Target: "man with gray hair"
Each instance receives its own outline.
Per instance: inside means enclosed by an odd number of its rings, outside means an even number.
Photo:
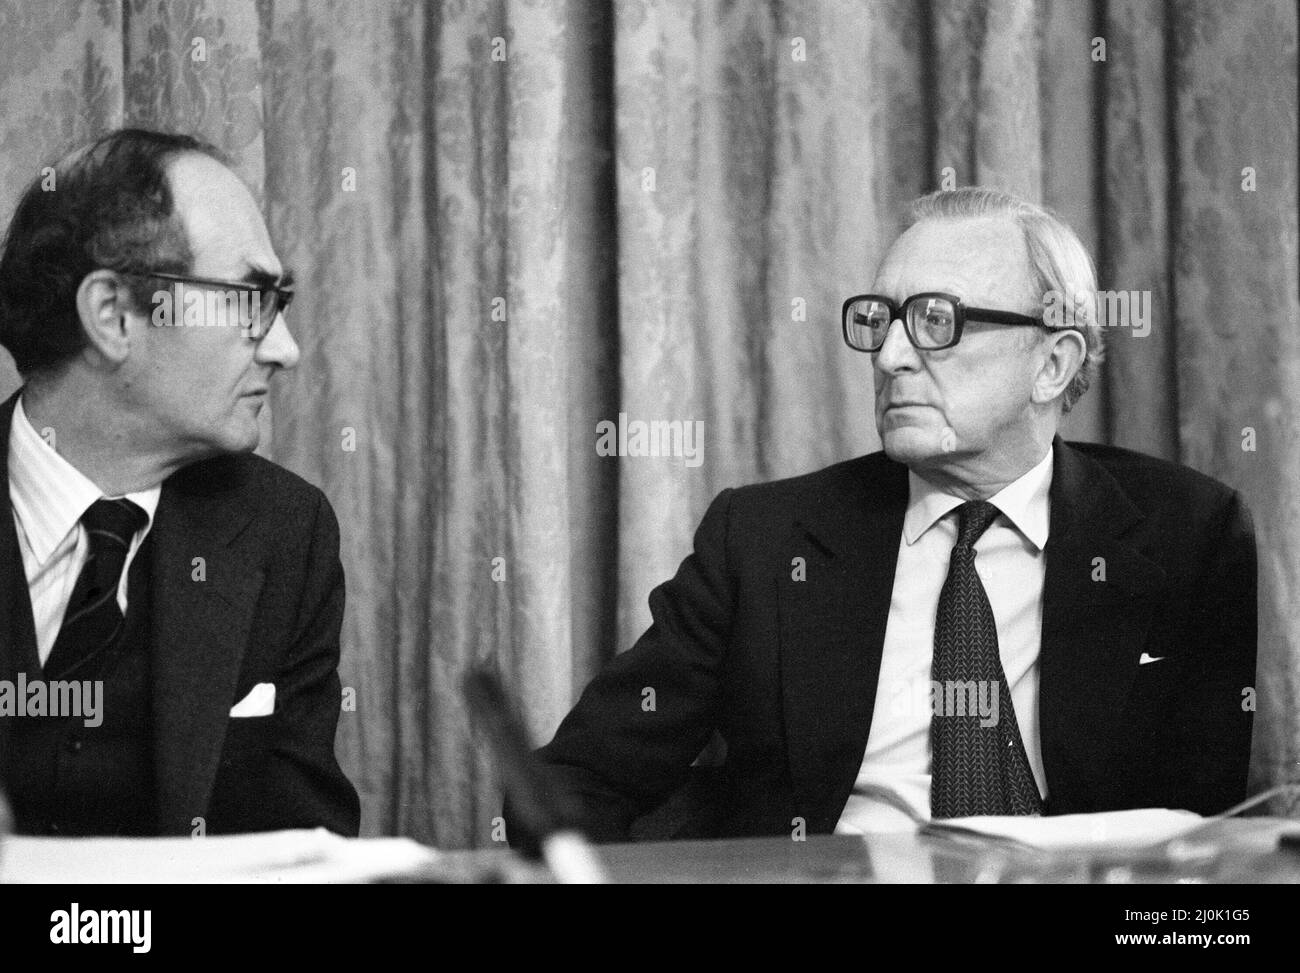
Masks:
[[[849,348],[873,356],[876,424],[885,449],[799,478],[723,491],[710,506],[677,575],[651,593],[652,627],[595,679],[540,755],[597,839],[624,839],[637,821],[681,789],[687,809],[662,835],[690,837],[889,830],[919,819],[988,814],[1057,814],[1151,806],[1215,813],[1245,798],[1256,649],[1255,548],[1250,515],[1236,491],[1189,469],[1112,446],[1065,443],[1056,432],[1062,416],[1085,391],[1103,352],[1092,262],[1072,230],[1050,212],[1002,192],[970,188],[932,194],[914,203],[913,222],[886,254],[868,291],[844,302],[842,328]],[[706,773],[691,764],[716,734],[726,759]],[[1068,295],[1069,316],[1044,318],[1049,295]],[[646,687],[655,689],[655,707],[642,707]]]

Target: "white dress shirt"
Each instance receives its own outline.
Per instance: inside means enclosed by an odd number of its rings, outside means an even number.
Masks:
[[[924,820],[930,817],[930,782],[931,668],[938,601],[957,538],[957,509],[965,500],[943,492],[914,473],[909,473],[909,499],[899,549],[870,733],[862,765],[836,831],[851,834],[913,828],[900,803]],[[1002,513],[976,542],[976,570],[985,589],[996,623],[1000,656],[1028,760],[1041,796],[1047,797],[1039,734],[1039,657],[1042,623],[1042,596],[1046,565],[1044,550],[1049,530],[1049,491],[1053,467],[1051,448],[1038,464],[989,499]]]
[[[14,410],[8,445],[9,494],[32,605],[39,658],[43,666],[54,646],[75,582],[89,555],[88,535],[79,520],[86,510],[104,495],[95,484],[55,451],[30,423],[20,398]],[[151,527],[161,493],[161,485],[148,490],[124,495],[147,513],[148,521],[143,529],[136,532],[129,549],[118,590],[118,605],[126,613],[129,567]]]

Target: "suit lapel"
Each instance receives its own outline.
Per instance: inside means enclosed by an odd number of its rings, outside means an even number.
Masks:
[[[237,679],[263,579],[260,552],[254,548],[248,506],[237,502],[232,465],[218,460],[185,469],[165,482],[153,529],[152,614],[154,746],[160,832],[165,834],[191,831],[193,818],[205,815],[216,774]]]
[[[4,492],[4,516],[0,518],[0,679],[12,680],[17,671],[22,651],[20,623],[22,601],[16,596],[20,593],[27,594],[27,586],[14,521],[13,509],[10,501],[8,473],[8,444],[13,413],[18,392],[0,407],[0,471]]]
[[[3,514],[0,518],[0,680],[15,686],[26,644],[35,638],[29,594],[9,497],[8,462],[8,444],[12,419],[19,392],[10,397],[0,408],[0,481],[4,490]],[[0,719],[0,760],[7,752],[8,719]]]
[[[786,738],[796,805],[812,832],[832,829],[852,786],[868,740],[907,496],[907,468],[877,454],[835,467],[832,476],[799,499],[791,548],[778,563],[781,675]],[[805,559],[806,576],[798,581],[791,563],[796,556]]]
[[[1040,654],[1040,720],[1042,753],[1050,800],[1093,801],[1106,790],[1105,770],[1125,699],[1133,683],[1158,591],[1166,583],[1164,569],[1141,554],[1131,541],[1143,517],[1114,479],[1102,466],[1056,437],[1051,493],[1051,515],[1043,598],[1044,612]]]

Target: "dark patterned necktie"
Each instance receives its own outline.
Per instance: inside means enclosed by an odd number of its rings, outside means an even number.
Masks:
[[[975,567],[975,543],[1001,512],[987,501],[970,501],[959,506],[959,536],[951,554],[949,572],[939,597],[932,668],[934,703],[930,735],[932,760],[931,811],[934,819],[976,815],[1041,815],[1043,807],[1027,758],[1000,658],[996,624],[988,598]],[[992,721],[992,693],[997,693],[997,721]],[[980,716],[980,701],[984,701],[986,716]]]
[[[76,580],[58,636],[44,667],[46,677],[53,679],[67,676],[94,656],[120,639],[124,625],[124,618],[117,601],[117,592],[131,542],[136,532],[145,526],[148,518],[143,510],[131,501],[100,499],[90,506],[80,519],[88,534],[89,555]]]

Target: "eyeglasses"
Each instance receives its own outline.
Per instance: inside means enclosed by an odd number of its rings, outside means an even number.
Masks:
[[[907,337],[917,350],[939,350],[956,346],[961,339],[966,321],[979,321],[1009,326],[1038,327],[1047,330],[1081,330],[1077,328],[1051,328],[1041,318],[1010,312],[966,306],[958,296],[939,292],[925,292],[908,297],[900,306],[888,297],[870,294],[849,298],[843,305],[843,338],[851,349],[871,353],[878,352],[885,342],[891,323],[901,317]]]
[[[294,297],[294,290],[290,287],[273,284],[257,284],[244,281],[231,281],[181,275],[158,271],[117,271],[126,275],[147,279],[158,279],[205,287],[247,292],[256,296],[255,314],[250,314],[246,324],[240,315],[240,326],[247,336],[256,342],[262,340],[272,329],[277,316],[287,311]],[[174,308],[173,312],[179,320],[183,313],[183,308]],[[242,310],[244,302],[240,301],[234,305]],[[228,299],[225,308],[231,307]]]

